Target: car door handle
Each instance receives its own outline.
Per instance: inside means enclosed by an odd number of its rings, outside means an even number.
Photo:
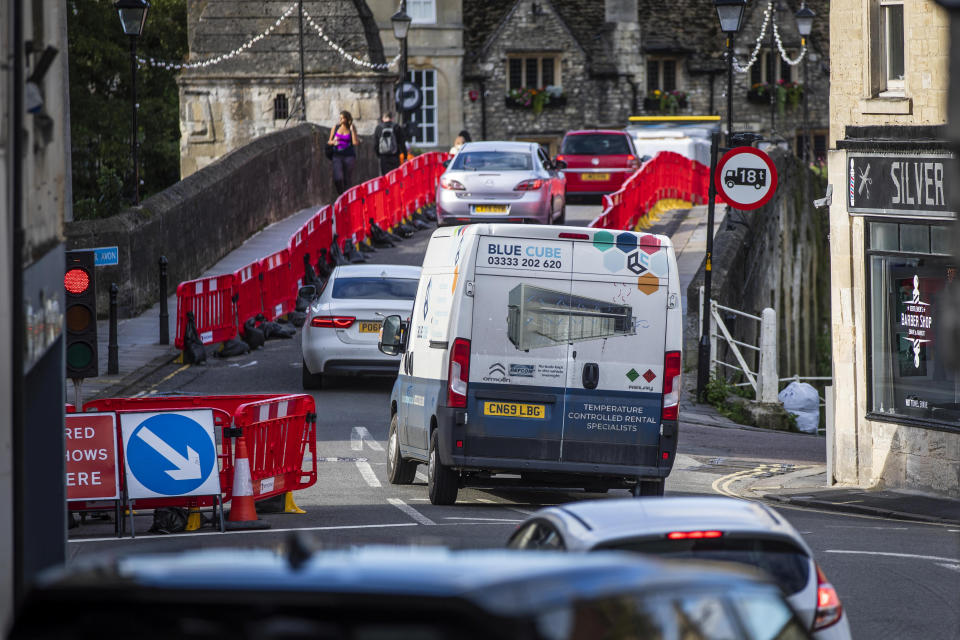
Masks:
[[[582,372],[582,383],[584,388],[589,389],[594,389],[598,386],[599,380],[599,365],[596,363],[585,363]]]

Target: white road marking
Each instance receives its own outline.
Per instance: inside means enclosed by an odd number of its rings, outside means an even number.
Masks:
[[[445,520],[474,521],[496,522],[515,523],[523,522],[523,520],[517,519],[506,519],[487,517],[444,517]]]
[[[233,363],[227,366],[233,367],[240,368],[245,368],[256,365],[259,361],[255,360],[244,364],[234,363]]]
[[[382,486],[379,480],[373,471],[368,462],[359,460],[355,463],[364,480],[371,488],[378,488]]]
[[[960,572],[960,564],[941,563],[937,563],[938,565],[939,566],[956,571]]]
[[[359,451],[363,449],[363,443],[366,442],[369,447],[374,451],[383,452],[384,450],[382,445],[374,439],[366,428],[362,426],[354,426],[351,433],[351,448],[355,451]]]
[[[496,504],[496,502],[492,500],[484,498],[477,498],[476,501],[479,502],[492,504]]]
[[[428,482],[428,478],[422,469],[418,467],[418,468],[415,474],[415,479],[425,483]]]
[[[429,526],[433,526],[438,524],[422,514],[399,498],[388,498],[388,502],[392,505],[396,507],[416,521],[421,524]]]
[[[897,527],[875,526],[849,525],[827,525],[823,528],[848,528],[863,529],[886,530],[910,530],[910,527]]]
[[[388,524],[345,525],[333,526],[301,527],[276,529],[228,531],[225,535],[267,533],[282,533],[296,531],[317,531],[363,529],[406,527],[417,526],[417,523],[393,523]],[[68,542],[77,543],[108,541],[114,542],[132,540],[138,541],[143,540],[154,540],[160,538],[165,538],[169,539],[176,538],[209,535],[221,535],[218,529],[189,533],[180,533],[172,535],[163,534],[159,535],[139,534],[137,538],[123,538],[118,540],[115,536],[95,538],[75,539],[68,540]]]
[[[422,501],[424,502],[429,501],[429,498],[411,498],[408,500],[413,501]]]
[[[937,562],[960,563],[960,559],[935,556],[888,552],[851,550],[826,550],[825,553],[866,555],[872,555],[915,559],[928,560]]]
[[[507,507],[509,510],[520,513],[527,516],[532,515],[535,511],[523,509],[515,507]]]

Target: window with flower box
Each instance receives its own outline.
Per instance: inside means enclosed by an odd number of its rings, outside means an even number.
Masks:
[[[557,87],[561,86],[560,67],[559,55],[554,54],[516,54],[508,56],[507,90],[532,89],[541,89],[550,86]]]
[[[751,86],[759,84],[775,84],[782,80],[786,82],[792,82],[796,80],[795,73],[795,67],[790,66],[780,55],[779,51],[772,51],[768,49],[761,49],[757,59],[751,69]],[[800,52],[787,50],[787,55],[794,59]]]
[[[651,58],[647,60],[647,92],[648,96],[652,95],[657,89],[663,92],[669,92],[677,89],[677,61],[674,59]]]

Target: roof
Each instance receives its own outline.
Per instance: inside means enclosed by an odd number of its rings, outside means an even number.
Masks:
[[[337,277],[394,277],[419,279],[421,272],[421,267],[416,266],[393,264],[363,264],[359,265],[346,265],[335,267],[335,273]]]
[[[481,236],[509,237],[533,239],[558,239],[560,233],[572,234],[577,237],[570,237],[564,238],[576,241],[593,241],[594,236],[599,233],[609,234],[611,230],[578,226],[532,225],[528,224],[478,222],[464,226],[441,227],[436,230],[433,237],[447,237],[459,234],[466,236],[473,234]],[[638,238],[638,245],[651,246],[644,238],[657,238],[655,246],[672,247],[672,241],[669,236],[629,230],[616,231],[618,235],[630,234]],[[608,239],[604,239],[599,242],[607,243]],[[587,504],[587,502],[580,502],[576,505]]]
[[[466,61],[473,61],[479,56],[486,42],[519,0],[483,0],[463,2],[463,36]]]

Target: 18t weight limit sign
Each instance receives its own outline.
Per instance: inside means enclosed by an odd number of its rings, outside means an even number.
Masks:
[[[777,185],[777,173],[775,165],[766,153],[752,147],[737,147],[724,154],[717,166],[714,178],[716,189],[730,206],[737,209],[748,210],[756,209],[767,203],[774,195]]]

